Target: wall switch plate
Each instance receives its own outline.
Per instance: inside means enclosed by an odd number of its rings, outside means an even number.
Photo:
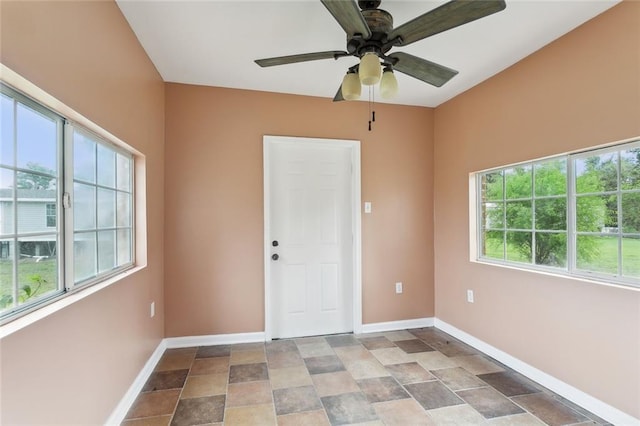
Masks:
[[[469,290],[471,289],[467,290],[467,302],[472,303],[474,303],[474,294],[473,290]]]
[[[368,214],[371,213],[372,209],[372,203],[370,202],[365,202],[364,205],[364,212]]]
[[[150,318],[153,318],[155,315],[155,302],[151,302],[150,307]]]
[[[395,283],[395,288],[396,294],[401,294],[403,291],[403,286],[402,282],[399,282]]]

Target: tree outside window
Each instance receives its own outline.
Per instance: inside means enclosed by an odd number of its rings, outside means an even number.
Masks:
[[[640,279],[640,144],[637,142],[620,147],[513,166],[482,173],[479,178],[480,258],[555,268],[589,274],[597,274],[635,280]],[[573,170],[567,169],[569,163]]]

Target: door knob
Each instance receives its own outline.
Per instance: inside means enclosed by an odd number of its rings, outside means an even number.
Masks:
[[[279,259],[279,255],[278,254],[274,254],[271,256],[272,260],[277,261]]]

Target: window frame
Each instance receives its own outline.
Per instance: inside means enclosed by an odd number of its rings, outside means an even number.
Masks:
[[[17,176],[19,172],[35,174],[40,174],[39,172],[19,167],[17,163],[17,149],[16,133],[13,137],[13,166],[2,165],[2,169],[12,171],[14,189],[12,193],[12,210],[13,232],[6,234],[2,234],[2,239],[10,239],[9,252],[13,243],[12,277],[14,306],[6,310],[0,314],[0,325],[10,321],[36,309],[58,299],[64,295],[64,274],[65,252],[62,241],[62,229],[60,220],[56,220],[56,225],[51,231],[46,226],[44,230],[30,233],[19,232],[19,210],[17,182]],[[17,265],[20,255],[19,241],[26,236],[30,237],[56,234],[56,288],[45,295],[37,297],[32,302],[19,305],[14,302],[18,300],[19,288],[18,270]],[[62,199],[63,175],[63,165],[62,144],[64,121],[64,117],[51,109],[34,100],[20,91],[1,81],[0,82],[0,93],[12,99],[14,108],[14,121],[13,125],[14,133],[17,126],[17,104],[21,104],[37,113],[49,118],[56,123],[56,177],[56,205]]]
[[[566,169],[567,158],[560,156],[511,165],[478,173],[477,185],[478,203],[476,207],[478,213],[476,227],[480,231],[485,230],[503,233],[503,261],[542,268],[555,270],[557,267],[536,263],[535,253],[537,234],[565,234],[568,240],[568,230],[537,228],[536,215],[536,203],[540,200],[546,200],[567,199],[568,187],[565,187],[565,193],[557,195],[536,195],[536,166],[554,161],[564,160]],[[531,234],[531,253],[529,262],[523,262],[507,260],[507,236],[508,232],[525,232]],[[525,167],[529,168],[528,174],[531,176],[530,197],[521,197],[507,198],[507,171]],[[509,227],[507,217],[508,211],[507,207],[510,202],[514,203],[521,202],[530,202],[531,216],[531,223],[529,228]],[[498,199],[489,199],[485,201],[482,197],[482,177],[488,174],[494,174],[500,172],[502,183],[502,197]],[[500,203],[502,207],[502,228],[486,228],[484,222],[483,211],[483,204]],[[477,240],[478,245],[477,250],[478,256],[486,259],[500,261],[500,259],[481,257],[483,240],[479,234]],[[568,212],[564,219],[568,228]]]
[[[121,141],[114,137],[113,141],[89,128],[49,105],[34,98],[3,79],[0,82],[0,92],[13,100],[14,105],[19,103],[49,118],[56,120],[56,196],[55,203],[45,203],[45,230],[34,234],[56,234],[57,286],[56,290],[21,305],[16,304],[0,313],[0,327],[79,292],[102,283],[106,283],[138,266],[136,259],[136,185],[136,158],[139,154],[116,143]],[[116,162],[118,153],[129,160],[128,178],[129,182],[129,226],[125,228],[129,229],[129,261],[118,266],[118,250],[115,242],[114,256],[116,268],[100,273],[82,282],[74,283],[74,272],[73,207],[73,159],[73,150],[70,136],[75,130],[91,136],[95,142],[107,147],[115,153]],[[13,166],[3,165],[3,170],[11,171],[14,177],[13,204],[13,233],[2,234],[2,240],[12,240],[8,243],[13,245],[12,277],[13,283],[13,297],[15,301],[20,285],[18,281],[16,264],[19,251],[19,242],[21,234],[18,228],[18,212],[17,193],[15,179],[19,171],[31,173],[32,171],[18,167],[16,160],[17,153],[14,136]],[[49,225],[49,204],[55,205],[56,217],[55,227]],[[64,106],[63,110],[72,112],[74,116],[83,117]],[[83,120],[95,128],[103,130],[90,122]],[[114,231],[117,240],[117,222]],[[17,118],[13,117],[15,127]],[[99,229],[95,228],[96,236]],[[56,106],[62,106],[56,101]],[[10,71],[3,66],[3,70]]]
[[[623,275],[623,258],[622,245],[624,236],[640,237],[640,232],[622,232],[622,193],[640,193],[640,189],[623,190],[621,186],[621,177],[620,152],[640,148],[640,138],[633,138],[605,146],[492,168],[472,173],[473,183],[471,189],[475,191],[475,197],[471,197],[472,203],[471,207],[475,214],[474,228],[471,233],[473,239],[472,246],[476,250],[472,254],[471,260],[481,263],[505,266],[525,270],[579,278],[600,282],[619,284],[631,288],[640,289],[640,278]],[[617,219],[619,231],[612,233],[577,231],[576,224],[577,196],[588,194],[576,194],[576,178],[575,161],[608,153],[617,153],[617,191],[599,191],[589,195],[615,195],[617,199]],[[507,233],[510,229],[507,225],[507,195],[505,171],[519,167],[531,167],[531,198],[521,200],[531,201],[532,218],[531,231],[532,235],[531,260],[527,262],[507,260]],[[566,230],[553,232],[564,232],[566,236],[566,267],[559,267],[535,264],[535,234],[539,232],[550,232],[550,230],[536,229],[535,199],[564,198],[566,207]],[[616,236],[618,248],[617,256],[618,268],[616,275],[577,268],[577,235]],[[564,160],[566,167],[566,190],[564,195],[556,196],[536,196],[535,191],[535,166],[558,160]],[[501,200],[484,199],[482,184],[484,175],[500,172],[502,180],[502,196]],[[503,258],[499,259],[485,256],[483,250],[485,235],[491,231],[503,232]],[[485,227],[485,221],[483,205],[493,201],[502,203],[502,229]]]
[[[92,286],[121,273],[135,266],[135,163],[135,158],[134,154],[126,151],[110,142],[103,137],[88,129],[71,121],[67,121],[65,135],[65,157],[72,160],[65,163],[64,185],[69,197],[69,203],[73,207],[74,199],[74,183],[87,184],[82,180],[78,181],[75,177],[73,171],[73,149],[74,145],[73,138],[75,132],[91,137],[95,143],[99,143],[128,158],[130,163],[129,181],[130,207],[130,242],[129,247],[130,261],[123,265],[102,273],[98,271],[96,275],[79,281],[75,281],[74,260],[75,256],[74,249],[74,235],[79,232],[74,229],[74,208],[65,208],[65,234],[64,239],[68,247],[66,247],[65,284],[67,291],[72,291]],[[103,187],[97,181],[96,173],[96,182],[91,185],[98,189]],[[98,223],[90,232],[99,233]],[[97,265],[98,260],[96,257],[96,270],[100,269]],[[95,205],[97,214],[98,205],[97,200]],[[113,254],[117,257],[117,252]]]
[[[623,232],[622,216],[623,212],[622,205],[622,193],[640,193],[640,188],[633,190],[622,190],[621,185],[621,175],[620,152],[633,149],[640,149],[640,138],[630,141],[603,148],[580,152],[570,155],[571,159],[572,178],[571,185],[571,204],[573,208],[571,215],[573,230],[572,237],[569,243],[573,251],[577,253],[577,237],[581,235],[604,236],[615,236],[617,240],[618,255],[617,260],[618,273],[613,275],[602,272],[597,272],[581,269],[577,265],[577,256],[572,257],[571,271],[578,276],[591,279],[605,279],[640,288],[640,278],[623,277],[623,264],[622,245],[625,234],[640,237],[640,230],[636,233],[627,233]],[[577,231],[577,196],[600,196],[615,195],[617,206],[617,222],[619,231],[615,233]],[[617,190],[613,191],[600,191],[577,194],[575,163],[578,160],[610,153],[616,153]]]

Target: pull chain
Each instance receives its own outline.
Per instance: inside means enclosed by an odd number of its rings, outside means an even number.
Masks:
[[[375,91],[373,87],[374,86],[369,86],[369,98],[368,103],[370,119],[368,122],[368,130],[371,131],[372,129],[372,123],[375,122],[375,110],[373,110],[373,109],[375,105]]]
[[[369,86],[368,95],[368,115],[371,116],[371,86]],[[373,120],[369,119],[368,124],[368,130],[371,131],[372,129],[372,125],[371,127],[372,121]]]

